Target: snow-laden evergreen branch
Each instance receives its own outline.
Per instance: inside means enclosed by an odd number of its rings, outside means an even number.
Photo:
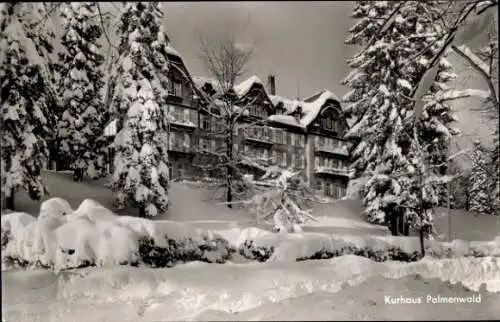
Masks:
[[[490,97],[494,106],[498,106],[499,103],[497,86],[492,82],[492,77],[490,67],[484,62],[476,55],[465,45],[456,46],[452,44],[451,48],[459,55],[464,59],[480,74],[487,84],[490,92]]]

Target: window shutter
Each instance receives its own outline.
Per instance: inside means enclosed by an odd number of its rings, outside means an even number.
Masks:
[[[320,165],[319,161],[319,157],[316,156],[315,159],[315,168],[318,168]]]

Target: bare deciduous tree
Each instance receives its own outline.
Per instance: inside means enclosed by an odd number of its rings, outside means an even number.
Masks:
[[[217,93],[211,98],[207,110],[210,117],[217,122],[216,130],[209,134],[224,142],[221,148],[211,152],[220,160],[216,166],[223,169],[225,173],[225,179],[222,185],[225,189],[227,207],[232,208],[233,198],[237,192],[236,186],[244,187],[244,175],[241,171],[241,165],[251,163],[257,167],[263,166],[263,160],[257,160],[250,155],[246,155],[243,151],[236,151],[234,147],[236,140],[236,133],[238,129],[257,125],[263,121],[241,122],[244,117],[248,115],[248,108],[256,101],[244,101],[234,90],[238,80],[245,72],[245,68],[253,56],[253,46],[239,44],[234,37],[230,35],[214,36],[198,33],[199,41],[199,59],[213,78]]]

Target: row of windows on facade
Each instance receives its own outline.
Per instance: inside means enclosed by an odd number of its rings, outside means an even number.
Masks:
[[[305,147],[305,137],[302,135],[286,131],[286,130],[268,127],[253,126],[249,128],[241,129],[244,137],[257,139],[274,143],[280,144],[284,144],[301,147]]]
[[[291,167],[301,169],[305,167],[305,154],[296,152],[294,153],[289,153],[285,151],[279,151],[273,150],[269,151],[268,149],[250,146],[251,145],[244,145],[244,150],[245,155],[247,155],[264,160],[268,160],[272,163],[282,167]]]
[[[169,114],[174,122],[184,123],[191,122],[195,125],[197,125],[197,111],[177,105],[169,105]],[[201,128],[205,130],[220,131],[223,126],[211,116],[202,114],[200,116]],[[331,115],[321,120],[323,127],[327,129],[339,132],[339,128],[340,126],[338,120],[335,120]],[[274,141],[274,133],[267,132],[268,128],[266,127],[255,127],[256,131],[261,131],[254,134],[257,136],[269,138]],[[250,109],[250,114],[260,117],[266,118],[267,114],[263,108],[256,106],[252,106]],[[341,141],[337,140],[334,144],[338,144],[340,148]],[[279,136],[276,140],[280,140]],[[324,143],[318,142],[322,144]]]
[[[337,199],[341,198],[345,196],[347,191],[344,185],[335,181],[333,182],[327,180],[323,180],[320,178],[316,178],[316,190],[317,192],[321,192],[323,195]]]
[[[338,159],[319,156],[315,156],[315,167],[316,169],[321,167],[331,169],[336,169],[340,170],[347,171],[348,167],[348,165],[346,161]]]
[[[336,148],[340,148],[344,147],[345,143],[346,142],[337,139],[318,136],[316,136],[315,139],[315,146],[316,148],[321,147],[334,149]]]

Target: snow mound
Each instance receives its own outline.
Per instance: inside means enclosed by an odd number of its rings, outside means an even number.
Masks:
[[[237,241],[236,246],[239,250],[240,254],[249,259],[261,261],[297,261],[313,259],[324,259],[351,254],[366,257],[376,261],[382,261],[393,260],[409,262],[421,259],[420,241],[418,237],[376,236],[363,236],[339,235],[320,233],[306,232],[286,234],[274,234],[255,228],[251,228],[242,232]],[[425,240],[426,255],[438,258],[461,257],[485,257],[489,256],[500,257],[500,236],[494,240],[487,242],[475,241],[471,242],[456,240],[451,243],[444,243],[433,240]]]
[[[94,265],[103,266],[147,264],[156,267],[172,266],[179,262],[202,261],[217,263],[224,263],[234,251],[222,236],[211,231],[201,230],[189,225],[170,221],[157,221],[127,216],[119,216],[92,199],[85,199],[74,212],[63,216],[68,210],[65,200],[54,198],[50,203],[44,203],[44,215],[37,218],[25,213],[12,213],[2,216],[2,263],[12,263],[22,266],[36,266],[58,270]]]
[[[45,217],[54,216],[58,217],[69,214],[73,213],[73,210],[69,202],[63,199],[58,197],[54,197],[47,200],[42,203],[40,207],[39,217]]]

